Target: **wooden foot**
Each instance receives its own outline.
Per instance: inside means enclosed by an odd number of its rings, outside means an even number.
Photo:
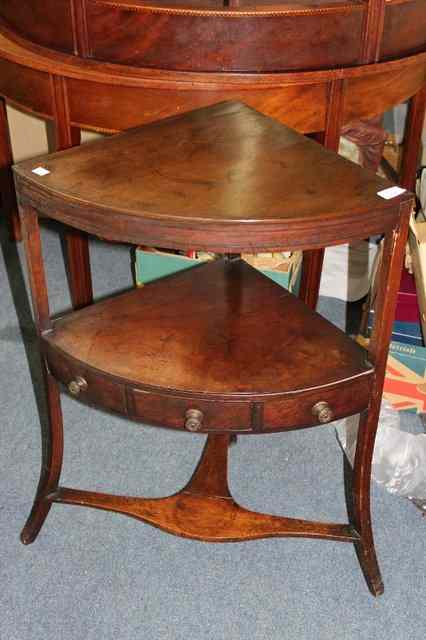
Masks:
[[[370,485],[372,454],[374,445],[375,429],[371,428],[372,416],[365,412],[360,418],[356,455],[353,470],[345,457],[344,464],[344,469],[346,496],[349,519],[355,529],[359,534],[359,540],[355,541],[355,548],[362,572],[371,593],[375,596],[381,595],[385,591],[376,555],[371,523],[370,504]]]
[[[58,384],[50,374],[45,371],[46,391],[48,406],[48,420],[42,431],[42,459],[40,479],[34,503],[30,514],[21,534],[21,541],[25,544],[30,544],[35,540],[50,510],[51,502],[47,496],[57,488],[62,466],[63,450],[63,440],[62,417]]]
[[[43,498],[36,497],[29,517],[20,535],[21,542],[26,545],[31,544],[36,538],[50,510],[51,504]]]
[[[200,461],[191,479],[185,488],[176,494],[168,497],[151,499],[147,498],[119,496],[77,490],[62,487],[48,495],[48,500],[54,502],[89,506],[125,514],[148,523],[172,534],[183,537],[212,542],[231,542],[273,537],[306,537],[355,542],[360,538],[350,525],[315,522],[276,516],[253,512],[238,505],[233,499],[228,486],[227,475],[227,467],[229,436],[225,434],[209,436]]]
[[[368,542],[363,541],[355,542],[355,548],[362,572],[370,592],[375,597],[382,595],[384,592],[384,587],[372,539]]]

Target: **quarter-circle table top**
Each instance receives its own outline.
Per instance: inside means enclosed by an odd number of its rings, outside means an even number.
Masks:
[[[16,168],[20,198],[51,217],[107,239],[184,249],[193,248],[224,252],[280,248],[319,247],[379,233],[394,224],[398,200],[384,200],[376,194],[392,185],[388,181],[326,150],[322,146],[291,129],[239,102],[226,102],[143,126],[100,141],[21,163]],[[405,193],[398,197],[403,200],[411,197]],[[41,167],[43,176],[33,172]]]

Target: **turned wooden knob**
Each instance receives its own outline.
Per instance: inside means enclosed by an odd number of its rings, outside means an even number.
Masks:
[[[186,421],[185,422],[185,428],[190,431],[197,431],[202,428],[203,413],[197,409],[188,409],[185,414]]]
[[[320,423],[325,423],[330,422],[333,418],[333,413],[328,403],[324,401],[320,401],[315,404],[312,409],[313,415],[317,418]]]
[[[69,383],[68,388],[69,391],[72,395],[77,396],[79,395],[80,391],[84,391],[86,390],[88,386],[86,380],[80,376],[77,376],[75,380],[73,380]]]

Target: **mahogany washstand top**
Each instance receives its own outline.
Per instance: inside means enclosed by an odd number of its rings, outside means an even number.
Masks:
[[[319,144],[240,103],[226,102],[136,129],[98,142],[19,164],[15,171],[35,312],[46,376],[50,423],[41,479],[33,509],[21,536],[25,544],[34,541],[53,502],[91,506],[126,513],[175,534],[210,541],[232,541],[274,536],[304,536],[354,542],[370,590],[377,596],[383,589],[373,543],[369,510],[370,469],[391,327],[412,199],[408,191],[386,200],[377,195],[392,184],[323,148]],[[239,259],[220,259],[95,304],[54,320],[50,317],[38,222],[43,215],[106,239],[186,249],[195,247],[223,253],[279,249],[318,248],[381,233],[385,235],[373,333],[366,350],[298,299]],[[250,512],[233,501],[227,482],[227,450],[231,434],[272,432],[322,425],[357,412],[361,414],[348,524],[313,522]],[[175,495],[155,500],[77,490],[59,486],[63,437],[57,382],[65,384],[73,395],[143,423],[210,434],[200,463],[186,487]]]
[[[383,200],[376,193],[390,185],[388,181],[326,150],[316,143],[241,103],[226,102],[147,125],[100,141],[19,164],[16,171],[20,197],[52,218],[107,239],[182,249],[201,249],[224,252],[322,247],[379,233],[395,224],[398,208],[393,200]],[[37,163],[50,173],[40,178],[32,172]],[[412,196],[404,195],[397,202],[408,200]]]

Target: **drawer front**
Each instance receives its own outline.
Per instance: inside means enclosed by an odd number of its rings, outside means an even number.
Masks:
[[[345,8],[331,16],[313,7],[301,14],[285,15],[252,15],[247,17],[240,13],[230,17],[217,15],[214,11],[193,15],[182,13],[178,15],[135,11],[112,3],[88,2],[87,7],[88,36],[93,59],[140,67],[150,67],[183,71],[256,72],[326,68],[352,65],[358,62],[364,15],[363,5],[354,5],[349,11]],[[197,52],[195,57],[188,52]]]
[[[262,431],[267,432],[309,427],[327,423],[354,414],[359,413],[368,407],[370,396],[370,390],[373,379],[371,375],[366,375],[356,380],[319,390],[307,391],[301,394],[294,394],[284,399],[266,401],[263,408]]]
[[[219,432],[228,431],[244,433],[274,432],[314,426],[364,411],[368,406],[373,375],[366,375],[351,381],[333,386],[280,397],[262,398],[250,401],[200,400],[169,393],[155,393],[130,387],[64,355],[45,343],[44,352],[51,374],[82,400],[108,410],[122,414],[141,422],[158,426],[198,432]]]
[[[46,355],[47,362],[51,374],[68,388],[71,383],[81,380],[85,382],[79,389],[76,396],[80,399],[106,409],[126,415],[127,414],[124,385],[114,381],[82,364],[75,363],[75,362],[52,349],[48,349]]]
[[[127,404],[130,417],[150,424],[178,429],[185,429],[202,432],[221,431],[251,431],[251,402],[234,402],[193,400],[188,398],[165,394],[153,393],[127,388]],[[191,416],[190,411],[196,411],[195,418],[198,418],[199,424],[188,424],[188,420]]]

